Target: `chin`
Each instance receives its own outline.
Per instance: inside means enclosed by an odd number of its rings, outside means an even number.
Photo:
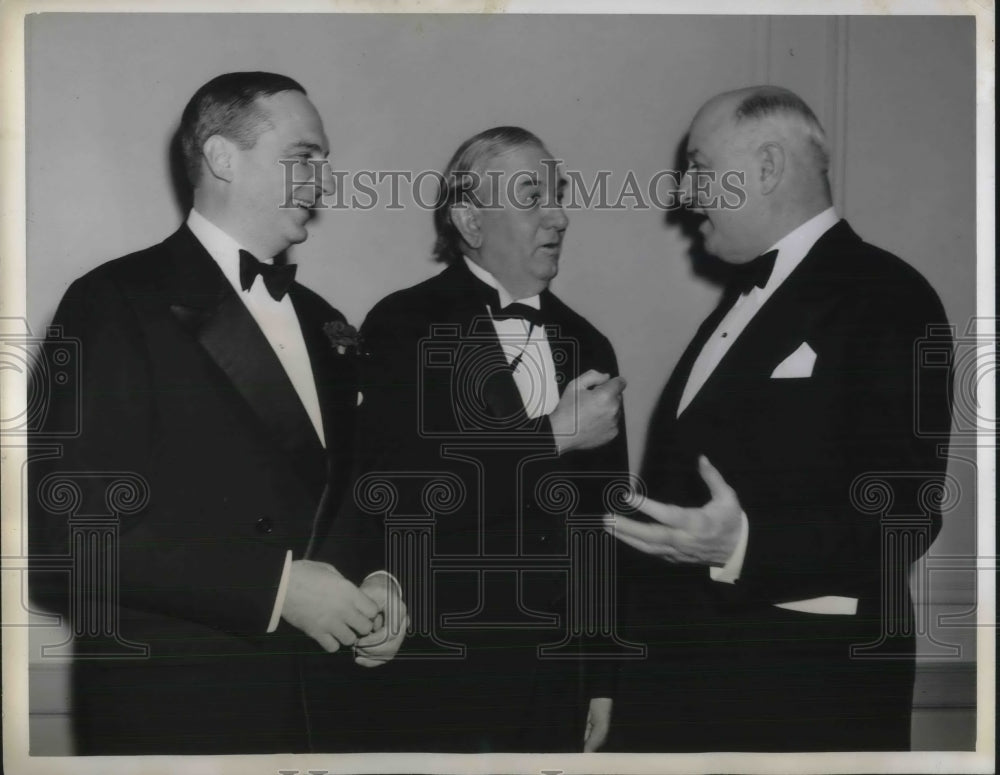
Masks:
[[[308,232],[304,226],[302,228],[294,231],[287,235],[287,239],[288,245],[299,244],[307,240],[308,236]]]
[[[549,281],[557,275],[559,270],[558,258],[550,258],[552,259],[547,259],[537,267],[535,275],[539,280]]]
[[[740,263],[741,260],[738,254],[731,250],[727,250],[725,246],[717,246],[707,239],[704,246],[706,252],[727,263]]]

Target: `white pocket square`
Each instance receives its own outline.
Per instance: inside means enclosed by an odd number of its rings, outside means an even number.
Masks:
[[[807,343],[803,342],[795,351],[781,362],[770,375],[772,379],[807,378],[811,376],[817,355]]]

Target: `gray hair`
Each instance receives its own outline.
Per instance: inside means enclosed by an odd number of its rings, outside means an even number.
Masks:
[[[828,172],[830,161],[829,147],[825,131],[816,116],[806,103],[798,95],[787,89],[775,86],[762,86],[754,89],[737,104],[734,114],[736,124],[751,120],[759,120],[772,117],[780,117],[799,129],[809,144],[816,169],[824,175]]]
[[[501,154],[526,146],[544,149],[544,144],[537,136],[525,129],[513,126],[501,126],[485,130],[463,142],[456,151],[442,173],[440,188],[433,215],[436,237],[433,253],[435,261],[449,264],[462,259],[462,238],[451,217],[451,208],[465,200],[475,189],[484,176],[487,164]]]

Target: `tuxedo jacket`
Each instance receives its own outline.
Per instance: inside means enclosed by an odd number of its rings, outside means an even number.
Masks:
[[[408,603],[411,622],[432,622],[437,638],[466,647],[464,658],[440,661],[417,660],[414,652],[428,642],[411,637],[382,677],[389,695],[381,706],[399,709],[396,722],[378,717],[393,730],[376,745],[398,733],[412,735],[410,749],[456,751],[581,749],[586,700],[611,692],[607,682],[579,660],[539,661],[535,650],[540,644],[558,642],[566,631],[567,572],[557,564],[567,555],[567,516],[598,518],[609,509],[605,493],[610,483],[627,484],[627,449],[623,425],[616,439],[600,448],[557,455],[548,416],[529,419],[486,308],[492,292],[460,260],[429,280],[383,299],[370,312],[360,332],[369,351],[361,412],[361,459],[370,476],[384,475],[396,490],[392,516],[433,515],[433,561],[452,560],[450,568],[439,568],[411,588]],[[539,301],[561,393],[570,381],[591,368],[617,376],[616,355],[605,336],[546,290]],[[522,572],[491,572],[476,556],[523,558]],[[425,485],[442,478],[451,494],[437,505]],[[452,626],[448,618],[465,613],[480,625]],[[513,734],[521,723],[534,726],[532,739]],[[532,627],[501,624],[532,618]]]
[[[711,581],[707,567],[684,567],[630,554],[629,636],[649,643],[652,666],[638,666],[629,683],[634,693],[622,713],[634,712],[651,694],[684,692],[692,699],[683,709],[661,702],[649,725],[635,718],[635,748],[691,750],[775,750],[908,748],[914,626],[907,577],[911,562],[924,552],[940,528],[941,514],[931,493],[943,483],[950,418],[949,369],[928,367],[920,355],[923,346],[951,352],[942,305],[925,279],[898,258],[865,244],[843,220],[826,232],[752,319],[678,418],[677,408],[694,360],[737,298],[729,293],[697,332],[666,385],[651,422],[641,479],[655,500],[698,507],[711,497],[697,470],[697,456],[705,454],[736,493],[749,522],[749,539],[740,577],[734,585]],[[799,613],[776,608],[775,604],[825,596],[858,598],[856,616]],[[813,366],[784,379],[774,370],[805,344],[816,355]],[[867,658],[850,658],[850,646],[868,644]],[[691,724],[664,723],[669,713],[682,713]],[[685,666],[687,677],[664,665]],[[814,687],[804,676],[818,676]]]
[[[323,333],[323,323],[344,318],[313,292],[296,283],[289,290],[311,363],[327,444],[324,449],[292,385],[267,340],[219,268],[185,225],[161,243],[98,268],[71,284],[52,321],[60,336],[79,341],[80,383],[53,387],[47,427],[63,427],[77,414],[81,432],[32,467],[31,543],[37,571],[32,580],[36,599],[72,616],[79,609],[78,598],[108,594],[89,580],[44,571],[46,559],[72,555],[69,520],[80,515],[115,514],[119,525],[111,547],[118,564],[111,603],[115,621],[111,638],[149,647],[146,659],[75,660],[74,704],[79,746],[84,753],[147,753],[306,750],[296,654],[320,651],[309,639],[283,622],[276,633],[266,635],[286,556],[329,560],[356,582],[378,562],[380,552],[352,529],[331,523],[350,479],[358,387],[357,365],[352,354],[338,355]],[[71,514],[47,493],[47,484],[70,479],[82,494]],[[123,471],[134,484],[135,494],[118,507],[107,494],[109,481]],[[44,432],[35,439],[36,452],[45,448]],[[323,542],[334,532],[340,540]]]

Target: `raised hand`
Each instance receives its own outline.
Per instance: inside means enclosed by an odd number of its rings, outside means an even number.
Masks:
[[[549,415],[554,439],[561,455],[575,449],[587,449],[602,446],[615,438],[619,431],[619,421],[622,409],[622,394],[627,384],[623,377],[611,378],[606,374],[592,370],[588,370],[568,384],[556,408]]]
[[[667,562],[724,566],[735,550],[739,539],[742,509],[736,494],[705,456],[699,457],[699,471],[710,492],[711,498],[704,506],[696,508],[684,508],[633,495],[630,505],[654,519],[654,523],[641,522],[614,514],[605,516],[605,528],[618,539],[647,554],[662,557]]]

